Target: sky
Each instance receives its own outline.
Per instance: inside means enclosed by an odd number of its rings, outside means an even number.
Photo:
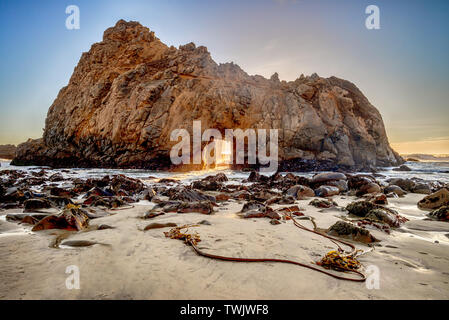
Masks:
[[[176,46],[191,42],[206,46],[216,63],[233,62],[250,74],[258,74],[269,77],[277,71],[281,80],[294,80],[302,74],[309,75],[315,72],[323,77],[336,76],[355,83],[382,115],[391,145],[401,153],[449,153],[449,1],[399,0],[248,0],[186,0],[146,1],[142,0],[114,1],[78,1],[72,0],[10,1],[0,0],[0,144],[18,144],[28,139],[42,136],[47,111],[62,87],[66,85],[83,52],[88,51],[92,44],[101,41],[104,30],[114,25],[119,19],[134,20],[150,28],[163,43]],[[70,5],[77,5],[80,10],[80,30],[66,29],[66,8]],[[377,5],[380,11],[380,29],[366,29],[365,22],[367,16],[365,10],[368,5]]]

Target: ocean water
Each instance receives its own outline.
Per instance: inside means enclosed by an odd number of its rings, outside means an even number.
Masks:
[[[90,168],[71,168],[69,173],[62,172],[63,169],[54,169],[51,173],[60,173],[66,178],[100,178],[106,175],[123,174],[127,176],[140,179],[144,182],[154,181],[154,178],[159,179],[165,178],[176,179],[183,183],[188,184],[191,182],[219,172],[226,174],[230,180],[230,183],[238,181],[248,178],[249,172],[224,169],[184,172],[155,171],[140,169],[112,169]],[[418,178],[427,181],[438,181],[444,183],[449,183],[449,161],[447,162],[406,162],[405,164],[413,170],[411,171],[394,171],[392,167],[383,168],[377,172],[385,177],[376,178],[382,182],[390,178]],[[38,171],[44,168],[35,166],[21,167],[9,165],[9,161],[4,160],[0,160],[1,165],[0,170],[15,170]],[[302,176],[309,177],[313,176],[316,172],[295,172],[295,174]],[[262,174],[269,175],[274,173],[264,173]],[[366,174],[372,174],[368,172],[363,172]]]

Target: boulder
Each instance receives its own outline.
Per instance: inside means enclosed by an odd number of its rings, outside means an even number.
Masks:
[[[364,243],[372,243],[378,241],[374,236],[372,236],[368,230],[358,227],[350,223],[342,221],[338,221],[328,229],[326,233],[329,235],[342,237],[349,238],[355,241],[358,241]]]
[[[413,180],[409,179],[397,178],[391,178],[393,179],[388,179],[387,182],[391,185],[395,185],[400,187],[404,190],[409,192],[413,192],[412,191],[416,184]]]
[[[403,171],[407,172],[408,171],[412,171],[412,169],[405,165],[402,165],[396,168],[393,168],[393,171]]]
[[[308,204],[318,208],[329,208],[337,206],[337,203],[333,202],[335,201],[324,199],[314,199]]]
[[[338,188],[340,192],[344,192],[348,191],[348,182],[345,180],[336,180],[332,181],[326,182],[326,185],[333,186]]]
[[[348,175],[348,188],[352,190],[358,190],[363,186],[370,183],[375,183],[376,179],[372,176],[368,175]]]
[[[255,201],[251,200],[253,201],[249,201],[244,204],[240,212],[244,212],[248,211],[253,210],[265,211],[265,204],[261,203],[262,202]]]
[[[428,214],[429,217],[436,220],[445,221],[449,221],[449,206],[443,206],[433,211]]]
[[[29,199],[24,202],[24,212],[32,212],[40,209],[44,209],[51,208],[52,206],[51,202],[46,199],[32,198],[34,199]]]
[[[247,200],[251,198],[251,194],[247,191],[245,190],[240,190],[242,191],[237,191],[230,194],[231,198],[239,200]]]
[[[444,188],[443,188],[425,197],[421,200],[418,203],[418,207],[422,209],[437,209],[443,206],[448,205],[449,205],[449,193],[448,189]]]
[[[113,191],[117,192],[119,190],[124,190],[133,194],[141,192],[146,188],[144,184],[138,179],[131,178],[124,175],[115,175],[110,182],[110,185],[113,190]]]
[[[179,213],[192,213],[192,212],[204,214],[211,214],[213,211],[213,206],[211,202],[209,201],[199,201],[195,202],[184,202],[179,205],[178,204],[177,211]]]
[[[365,215],[365,219],[370,219],[368,220],[382,222],[387,224],[391,227],[399,227],[399,223],[395,216],[393,215],[389,212],[383,209],[379,208],[371,210],[370,210],[366,216]]]
[[[306,186],[300,185],[296,185],[291,187],[286,191],[286,194],[294,197],[299,200],[303,200],[309,198],[309,197],[313,197],[315,196],[315,192],[310,188]]]
[[[379,206],[368,201],[358,201],[350,203],[346,206],[346,210],[351,214],[361,217],[365,217],[371,210],[379,208]]]
[[[287,195],[287,196],[278,197],[274,197],[270,199],[265,202],[266,205],[277,204],[285,205],[286,204],[291,204],[295,203],[295,198],[294,198],[291,196]]]
[[[145,212],[143,218],[144,219],[150,219],[166,214],[163,212],[153,212],[153,210],[148,210],[150,211]]]
[[[214,180],[210,181],[204,180],[206,181],[200,180],[202,181],[194,181],[191,186],[192,186],[193,189],[195,189],[207,191],[219,191],[222,187],[222,183]]]
[[[220,194],[219,194],[215,196],[217,202],[218,201],[228,201],[230,198],[230,196],[226,194],[222,193]]]
[[[374,194],[369,194],[365,197],[367,197],[367,201],[371,202],[375,204],[384,205],[388,204],[387,196],[385,194],[381,193],[378,193]]]
[[[407,192],[405,191],[400,187],[396,185],[391,185],[390,183],[390,185],[384,188],[384,193],[387,194],[393,193],[400,197],[404,196]]]
[[[243,215],[243,218],[261,218],[266,217],[266,215],[264,211],[256,210],[248,210],[250,211],[245,211]]]
[[[382,191],[380,187],[377,183],[371,182],[370,183],[362,185],[358,191],[356,192],[356,196],[361,196],[365,194],[368,194],[379,193]]]
[[[252,199],[263,202],[264,201],[275,198],[279,198],[279,193],[274,192],[269,190],[265,190],[265,189],[253,193],[252,198]]]
[[[201,180],[206,181],[223,182],[229,181],[228,180],[227,176],[223,173],[218,173],[218,174],[210,176],[208,176]]]
[[[182,187],[180,188],[173,188],[169,190],[169,196],[170,200],[179,200],[187,202],[209,201],[214,202],[217,200],[214,196],[207,195],[197,190]]]
[[[338,195],[340,192],[339,188],[332,186],[323,185],[314,190],[316,196],[321,197],[329,197],[334,195]]]
[[[86,229],[88,225],[89,220],[88,216],[84,210],[77,208],[64,209],[59,215],[51,215],[44,218],[34,225],[31,231],[37,231],[49,229],[63,229],[67,230],[78,231]]]
[[[399,227],[403,223],[409,220],[401,216],[395,211],[391,209],[386,208],[368,201],[357,201],[347,205],[346,209],[349,213],[368,220],[382,222],[387,224],[392,227]]]
[[[313,176],[311,180],[311,183],[318,183],[331,181],[342,180],[347,180],[347,176],[342,173],[336,172],[321,172],[323,173],[319,173]]]
[[[431,188],[430,187],[427,183],[416,183],[414,187],[412,188],[411,192],[415,193],[424,194],[431,194],[432,192]]]

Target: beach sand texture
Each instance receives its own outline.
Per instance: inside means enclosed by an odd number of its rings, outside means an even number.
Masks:
[[[364,283],[342,281],[308,269],[282,263],[243,263],[218,261],[199,256],[181,241],[166,238],[163,233],[167,228],[142,231],[147,224],[172,222],[179,225],[197,223],[206,219],[210,224],[192,228],[201,235],[200,249],[214,254],[237,257],[267,258],[284,258],[306,263],[317,261],[327,252],[336,248],[332,241],[294,227],[292,221],[284,221],[278,225],[271,225],[267,218],[243,219],[236,214],[244,204],[233,200],[219,206],[213,215],[169,213],[147,221],[139,218],[155,204],[143,200],[133,208],[117,211],[113,215],[91,221],[91,225],[107,224],[115,228],[69,234],[69,240],[87,240],[100,243],[87,247],[71,247],[52,248],[48,246],[61,231],[55,230],[31,232],[28,226],[5,221],[4,214],[19,211],[9,210],[1,213],[0,234],[0,299],[449,299],[449,293],[449,223],[443,222],[421,221],[425,213],[415,205],[424,195],[409,194],[402,198],[389,199],[389,206],[412,220],[389,235],[375,229],[369,231],[382,242],[371,251],[370,247],[354,242],[358,248],[368,252],[359,257],[365,272],[378,268],[380,277],[379,289],[369,288],[371,281]],[[349,196],[335,196],[339,208],[319,209],[309,205],[310,200],[296,201],[306,216],[313,217],[319,228],[327,228],[348,214],[340,209],[357,198]],[[80,289],[66,289],[66,267],[76,265],[80,272]],[[312,227],[310,221],[298,220],[306,226]]]

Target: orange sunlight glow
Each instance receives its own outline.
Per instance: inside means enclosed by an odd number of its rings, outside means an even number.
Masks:
[[[431,154],[435,155],[442,154],[449,154],[449,139],[442,139],[440,140],[416,141],[395,143],[391,143],[392,148],[396,151],[401,154],[411,154],[415,153],[426,154]]]

